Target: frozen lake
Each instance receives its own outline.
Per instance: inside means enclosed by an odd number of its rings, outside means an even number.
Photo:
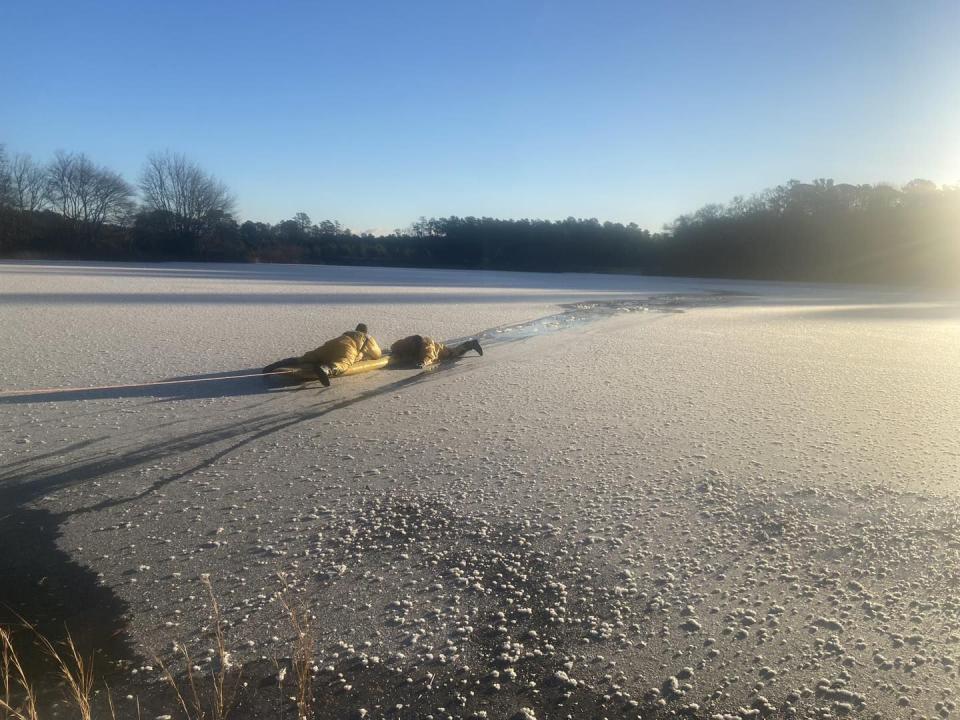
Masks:
[[[527,708],[538,718],[733,715],[948,716],[960,687],[960,298],[872,288],[661,278],[299,266],[0,262],[0,482],[1,601],[50,626],[87,627],[109,652],[131,658],[121,683],[159,714],[149,657],[182,640],[200,657],[210,648],[209,606],[198,578],[208,572],[224,611],[232,655],[255,675],[291,652],[278,594],[283,590],[315,615],[318,717],[505,717]],[[254,372],[273,359],[305,351],[362,321],[383,346],[406,334],[484,338],[487,353],[434,371],[388,370],[294,390],[269,387],[260,378],[53,393],[31,392]]]

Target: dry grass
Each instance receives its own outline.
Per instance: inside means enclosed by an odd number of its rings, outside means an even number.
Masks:
[[[6,628],[0,626],[0,673],[2,671],[3,697],[0,701],[1,720],[38,720],[36,696],[13,644],[12,633]],[[21,696],[20,700],[14,700],[14,694]]]
[[[225,630],[226,625],[209,576],[203,575],[200,580],[209,595],[215,650],[207,672],[202,672],[184,643],[174,644],[174,659],[184,662],[185,670],[178,680],[169,664],[155,654],[155,660],[173,694],[173,704],[178,706],[186,720],[229,720],[237,705],[243,669],[231,661]],[[288,600],[289,588],[281,575],[283,589],[279,601],[294,631],[289,666],[278,664],[277,689],[279,694],[278,717],[283,717],[283,685],[289,671],[295,684],[295,694],[289,699],[295,701],[299,720],[310,720],[314,713],[313,679],[316,659],[316,639],[309,610]],[[28,623],[23,622],[21,628],[34,638],[36,645],[51,659],[62,686],[68,706],[74,710],[81,720],[94,720],[93,700],[95,686],[93,657],[81,653],[68,631],[63,643],[55,644]],[[0,720],[42,720],[38,695],[14,643],[14,630],[0,625]],[[110,688],[104,682],[106,711],[95,716],[116,719],[117,714]],[[136,717],[140,718],[140,698],[136,698]]]
[[[296,685],[296,700],[299,720],[309,720],[313,714],[313,671],[316,647],[316,643],[309,612],[305,608],[293,606],[287,599],[287,588],[284,578],[280,576],[286,592],[280,596],[280,601],[287,614],[295,634],[293,649],[291,656],[291,667]]]
[[[49,656],[53,659],[64,682],[69,698],[80,713],[81,720],[91,720],[92,716],[91,707],[91,697],[94,685],[93,656],[85,658],[79,652],[69,632],[63,645],[66,652],[61,655],[51,641],[38,632],[34,631],[38,641]]]
[[[180,642],[175,645],[175,649],[182,657],[186,666],[186,676],[184,681],[178,682],[168,666],[157,655],[156,660],[163,671],[165,679],[174,692],[187,720],[206,720],[208,710],[211,720],[226,720],[236,703],[242,670],[232,664],[227,646],[222,615],[209,575],[203,574],[200,579],[207,591],[211,604],[215,645],[215,661],[207,678],[198,678],[195,664],[186,646]],[[209,692],[204,692],[205,685]]]
[[[82,655],[68,631],[61,651],[46,637],[25,621],[22,626],[31,633],[40,647],[53,662],[64,685],[68,701],[78,712],[81,720],[93,720],[91,701],[94,685],[93,659]],[[0,720],[40,720],[37,695],[13,643],[13,632],[8,628],[0,627],[0,681],[3,687],[3,697],[0,701]],[[108,687],[107,694],[112,719],[116,717]]]

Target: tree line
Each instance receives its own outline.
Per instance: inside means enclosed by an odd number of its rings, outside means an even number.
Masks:
[[[792,181],[748,198],[738,197],[726,205],[708,205],[693,214],[679,217],[669,229],[669,243],[663,248],[661,273],[741,278],[882,283],[960,287],[960,186],[941,186],[918,178],[899,188],[887,184],[852,185],[821,178],[809,184]]]
[[[9,155],[0,144],[0,257],[138,260],[172,260],[357,264],[540,271],[614,272],[782,280],[865,282],[960,286],[960,188],[917,179],[900,188],[886,184],[850,185],[821,179],[810,183],[792,181],[747,198],[737,197],[725,205],[712,204],[681,218],[654,234],[636,225],[572,218],[559,221],[465,217],[423,218],[387,235],[356,234],[331,219],[315,222],[304,212],[276,224],[235,219],[235,199],[226,185],[184,156],[169,152],[149,155],[135,185],[83,154],[60,152],[42,164],[23,154]]]

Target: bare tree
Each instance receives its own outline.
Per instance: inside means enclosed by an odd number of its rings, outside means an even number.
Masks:
[[[25,212],[34,212],[43,209],[47,203],[47,171],[41,164],[34,162],[29,154],[17,154],[10,165],[11,197],[11,204],[18,210]]]
[[[147,208],[171,213],[178,230],[196,234],[204,229],[208,216],[226,215],[232,213],[235,201],[227,186],[181,154],[167,152],[150,154],[142,172],[139,185]]]
[[[0,144],[0,208],[8,207],[12,202],[11,183],[11,165],[4,145]]]
[[[126,224],[132,214],[134,189],[117,173],[106,168],[96,166],[86,155],[58,151],[47,169],[47,180],[46,191],[52,206],[91,238],[95,237],[105,223]]]

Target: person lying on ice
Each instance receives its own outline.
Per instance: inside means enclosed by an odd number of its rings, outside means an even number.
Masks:
[[[330,378],[341,374],[358,361],[379,359],[382,355],[382,351],[373,337],[368,334],[368,327],[363,323],[359,323],[354,331],[349,331],[298,357],[285,358],[266,366],[262,372],[269,373],[282,368],[295,369],[297,378],[303,380],[319,380],[325,387],[330,385]]]
[[[482,357],[483,351],[477,339],[473,339],[454,346],[447,346],[428,337],[419,335],[413,335],[398,340],[391,345],[390,351],[392,362],[401,363],[412,363],[421,367],[458,358],[473,349]]]

